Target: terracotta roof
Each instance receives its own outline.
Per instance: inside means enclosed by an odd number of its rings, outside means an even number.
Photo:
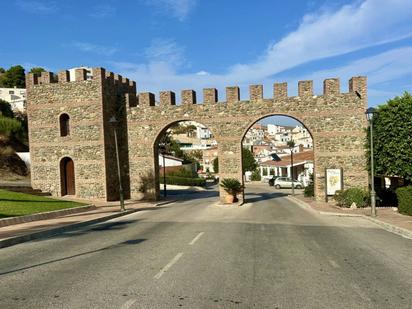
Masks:
[[[294,153],[293,157],[294,165],[299,165],[305,162],[306,161],[313,161],[314,157],[313,151],[306,151],[304,152]],[[275,161],[271,160],[265,161],[260,164],[263,166],[275,166],[282,167],[287,166],[291,164],[291,159],[290,155],[286,155],[288,156],[284,156],[280,157],[281,161]]]

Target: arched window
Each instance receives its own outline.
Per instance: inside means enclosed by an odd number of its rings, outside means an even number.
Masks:
[[[61,114],[60,117],[60,135],[62,136],[66,136],[70,135],[70,118],[68,114]]]

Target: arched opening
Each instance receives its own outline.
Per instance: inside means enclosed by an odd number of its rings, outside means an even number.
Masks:
[[[206,188],[213,192],[213,188],[217,188],[218,177],[218,145],[212,133],[207,126],[194,121],[176,121],[166,126],[158,135],[154,144],[155,172],[155,186],[157,197],[178,196],[182,196],[202,191]]]
[[[292,117],[280,115],[275,115],[262,118],[251,125],[243,136],[242,145],[242,161],[245,189],[245,200],[250,202],[249,194],[253,196],[258,192],[268,197],[270,196],[287,195],[293,194],[300,195],[304,194],[313,196],[314,192],[314,143],[312,135],[302,122]]]
[[[76,194],[75,187],[75,174],[74,163],[72,159],[68,157],[64,157],[60,162],[60,166],[61,186],[61,194],[62,196],[69,195],[74,195]]]
[[[68,114],[64,113],[65,114],[61,114],[59,119],[60,127],[60,136],[62,136],[62,137],[70,135],[70,118]]]

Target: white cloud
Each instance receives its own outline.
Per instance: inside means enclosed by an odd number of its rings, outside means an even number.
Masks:
[[[118,49],[114,47],[104,46],[91,43],[87,42],[80,42],[76,41],[78,42],[73,42],[71,45],[80,51],[93,53],[105,56],[110,56],[117,52]]]
[[[349,79],[355,72],[358,75],[367,75],[370,81],[370,84],[375,85],[388,81],[404,77],[412,73],[412,47],[403,47],[394,49],[375,55],[358,59],[346,65],[333,69],[318,71],[306,77],[309,79],[317,79],[326,77],[337,76],[341,77],[342,81]]]
[[[16,0],[16,5],[21,9],[30,13],[48,14],[57,11],[58,8],[56,2],[52,1],[44,1],[18,0],[17,2]]]
[[[152,7],[157,11],[165,15],[170,15],[176,18],[181,21],[184,21],[196,4],[197,0],[145,0],[146,4]]]
[[[391,81],[395,81],[412,76],[412,47],[402,47],[383,52],[379,54],[355,60],[345,65],[335,68],[327,70],[321,70],[301,78],[304,79],[314,80],[315,90],[319,93],[321,93],[323,79],[330,77],[340,77],[342,91],[347,91],[348,87],[348,80],[355,75],[363,75],[368,77],[368,85],[369,101],[373,104],[385,102],[388,99],[401,93],[396,93],[397,90],[388,91],[386,83]],[[397,85],[397,88],[405,87],[400,91],[407,90],[408,85]]]
[[[109,17],[114,15],[116,11],[116,8],[109,4],[99,4],[93,8],[93,12],[91,13],[90,14],[91,17],[96,18],[104,18]]]
[[[201,76],[211,75],[210,74],[210,73],[206,71],[202,70],[198,72],[197,71],[196,75]]]
[[[177,67],[182,65],[185,63],[184,52],[184,47],[177,44],[173,39],[156,38],[152,40],[152,41],[149,47],[144,50],[144,54],[147,59],[152,63],[157,63],[162,62],[167,64],[173,67]]]
[[[337,56],[412,36],[412,27],[410,23],[410,13],[412,9],[412,0],[366,0],[356,1],[350,5],[346,5],[333,12],[323,10],[319,13],[304,16],[296,30],[288,34],[277,42],[270,44],[258,59],[250,63],[236,64],[227,68],[224,74],[203,74],[191,73],[179,74],[177,64],[166,61],[150,61],[140,64],[128,64],[127,69],[122,73],[136,80],[142,89],[149,90],[155,92],[161,89],[182,89],[190,87],[199,90],[203,87],[211,87],[222,88],[227,85],[246,85],[250,83],[272,83],[272,76],[283,71],[311,61]],[[393,61],[397,63],[396,68],[393,63],[380,68],[376,67],[379,61],[390,55],[383,55],[375,59],[363,59],[353,63],[341,69],[347,71],[347,75],[358,75],[362,70],[374,76],[371,80],[378,82],[392,79],[410,69],[401,62],[410,55],[408,50],[393,52]],[[344,71],[334,70],[323,74],[346,75]],[[366,68],[376,68],[373,72]],[[122,69],[121,65],[116,67]]]

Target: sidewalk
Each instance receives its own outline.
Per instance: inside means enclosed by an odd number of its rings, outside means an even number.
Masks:
[[[311,198],[304,197],[303,195],[296,195],[295,197],[289,196],[292,199],[304,203],[303,207],[306,207],[321,214],[326,215],[349,216],[359,216],[371,221],[379,225],[383,228],[389,231],[408,238],[412,238],[412,216],[409,216],[400,214],[391,207],[377,207],[377,217],[371,217],[371,207],[354,209],[337,207],[334,202],[321,202],[315,201]]]
[[[14,245],[20,243],[40,238],[47,237],[84,226],[109,220],[118,217],[142,210],[148,210],[153,209],[161,203],[152,203],[134,202],[128,201],[125,206],[127,210],[121,213],[119,203],[120,202],[98,203],[94,209],[86,212],[76,213],[65,215],[55,218],[35,221],[1,227],[0,230],[0,248]]]

